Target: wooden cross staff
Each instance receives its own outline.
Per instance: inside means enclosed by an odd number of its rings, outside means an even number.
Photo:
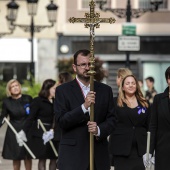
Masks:
[[[115,22],[115,19],[113,18],[100,18],[100,13],[95,12],[95,2],[92,0],[89,3],[90,9],[90,13],[85,13],[85,18],[77,18],[73,17],[69,18],[69,22],[72,23],[84,23],[85,27],[86,28],[90,28],[90,64],[90,69],[88,73],[90,76],[90,91],[94,91],[94,80],[95,70],[94,72],[95,65],[94,48],[94,41],[95,35],[94,28],[98,28],[100,27],[100,23],[109,23],[111,24]],[[94,168],[94,138],[92,133],[90,133],[90,170],[93,170]],[[90,107],[90,121],[94,121],[94,105],[93,103]]]

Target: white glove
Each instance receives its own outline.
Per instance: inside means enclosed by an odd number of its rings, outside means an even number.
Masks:
[[[24,131],[22,129],[21,131],[17,133],[16,137],[17,143],[20,145],[18,146],[23,146],[24,142],[27,142],[27,139]]]
[[[147,153],[143,155],[143,161],[145,168],[150,168],[151,166],[151,159],[152,155],[150,153],[149,155],[149,159],[147,159]]]
[[[44,145],[49,141],[54,138],[54,131],[52,129],[48,131],[43,133],[42,139],[44,140]]]
[[[110,134],[107,138],[108,143],[110,139]]]
[[[151,159],[151,163],[155,165],[155,158],[154,155]]]

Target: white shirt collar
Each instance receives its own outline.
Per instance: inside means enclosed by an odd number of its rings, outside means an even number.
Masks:
[[[76,80],[77,80],[79,84],[82,89],[87,88],[91,89],[90,88],[90,84],[87,86],[85,86],[78,78],[76,74]]]

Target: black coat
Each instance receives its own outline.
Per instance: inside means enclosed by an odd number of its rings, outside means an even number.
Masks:
[[[47,131],[53,128],[54,118],[54,114],[53,105],[48,99],[41,97],[38,97],[34,98],[30,106],[30,113],[29,117],[28,117],[24,127],[24,131],[27,132],[31,129],[33,131],[31,132],[33,136],[42,137],[43,133],[44,133],[41,127],[38,128],[38,125],[37,120],[40,119],[44,125]]]
[[[62,137],[60,142],[59,155],[59,170],[87,170],[89,163],[90,158],[89,157],[89,134],[87,124],[88,119],[89,121],[89,116],[84,114],[83,110],[82,110],[81,106],[84,102],[84,98],[81,89],[76,80],[71,81],[71,82],[61,85],[56,88],[55,106],[55,110],[57,121],[58,121],[62,131]],[[107,136],[113,131],[115,124],[115,117],[113,111],[113,96],[112,91],[110,87],[101,83],[94,82],[94,91],[96,92],[96,96],[94,108],[94,120],[100,128],[100,136],[97,140],[94,136],[94,160],[97,170],[110,170],[109,160],[108,147]]]
[[[155,149],[155,170],[169,170],[170,156],[170,109],[169,92],[169,88],[165,88],[167,89],[162,93],[155,96],[152,108],[152,113],[150,126],[151,136],[151,153],[153,153]]]
[[[9,115],[10,120],[9,120],[11,124],[18,133],[24,127],[25,123],[26,120],[29,114],[29,106],[32,100],[32,97],[28,95],[23,95],[22,93],[22,96],[18,99],[14,99],[11,97],[9,97],[3,100],[2,111],[0,118],[0,126],[2,125],[2,121],[4,117],[8,117]],[[8,125],[5,137],[4,144],[3,148],[2,155],[4,159],[17,160],[22,160],[27,158],[28,156],[30,159],[30,155],[27,152],[24,147],[20,147],[17,142],[16,139],[16,137],[14,133],[10,128]]]
[[[27,120],[26,121],[24,128],[24,131],[31,136],[32,136],[30,147],[30,148],[35,155],[37,159],[56,159],[56,157],[49,143],[48,141],[44,146],[44,143],[42,137],[44,132],[40,125],[38,127],[38,123],[37,120],[40,119],[44,126],[47,131],[54,127],[54,112],[53,103],[51,103],[48,99],[41,97],[38,97],[34,98],[30,106],[30,114]],[[58,148],[58,144],[56,141],[52,140],[53,143],[55,148],[57,149]]]
[[[109,149],[110,153],[114,155],[125,156],[129,156],[131,152],[132,145],[134,138],[137,143],[137,147],[139,156],[143,156],[146,152],[147,135],[147,131],[149,126],[150,114],[150,110],[149,108],[143,113],[138,114],[139,109],[137,108],[129,108],[124,102],[124,106],[122,107],[117,106],[117,96],[114,100],[115,110],[117,118],[117,124],[116,128],[112,134],[110,136],[109,145]],[[138,106],[142,107],[142,106],[138,101]]]

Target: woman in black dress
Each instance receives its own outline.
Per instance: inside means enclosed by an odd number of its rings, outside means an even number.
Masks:
[[[18,132],[22,129],[29,114],[29,106],[32,100],[32,97],[21,93],[21,85],[17,80],[13,79],[7,83],[6,90],[8,98],[7,98],[3,100],[2,111],[0,118],[0,126],[2,126],[2,122],[4,118],[5,117],[9,116],[10,122],[17,132]],[[2,154],[2,157],[5,159],[13,160],[13,166],[14,170],[20,170],[21,160],[25,160],[25,166],[26,170],[31,170],[31,162],[30,155],[28,154],[23,146],[21,148],[17,142],[16,137],[12,130],[8,126],[6,133]]]
[[[120,85],[118,97],[114,98],[115,111],[118,119],[116,128],[110,137],[110,141],[109,146],[110,151],[114,156],[114,162],[115,170],[144,170],[145,168],[143,162],[142,156],[144,155],[146,151],[147,133],[149,121],[150,114],[149,107],[147,102],[143,96],[139,86],[136,78],[132,75],[127,75],[122,81]]]
[[[27,120],[25,125],[24,130],[28,134],[31,127],[32,140],[32,144],[31,149],[35,155],[38,160],[39,158],[38,166],[38,170],[45,170],[46,168],[46,159],[50,159],[49,170],[56,170],[56,162],[57,158],[54,153],[49,142],[48,141],[45,145],[42,137],[44,133],[42,129],[38,124],[38,119],[40,119],[47,131],[53,131],[54,127],[54,117],[53,104],[55,93],[56,86],[56,82],[52,79],[48,79],[44,81],[38,97],[34,98],[31,104],[30,109],[30,114]],[[55,147],[56,149],[58,146],[58,142],[53,140],[52,140]]]
[[[126,68],[119,68],[117,71],[116,82],[118,89],[120,86],[121,82],[125,76],[126,77],[128,75],[132,75],[132,71],[130,69]],[[112,155],[112,151],[109,150],[110,158],[110,165],[113,166],[114,166],[114,158],[113,160],[114,156]],[[109,142],[110,144],[110,139]]]

